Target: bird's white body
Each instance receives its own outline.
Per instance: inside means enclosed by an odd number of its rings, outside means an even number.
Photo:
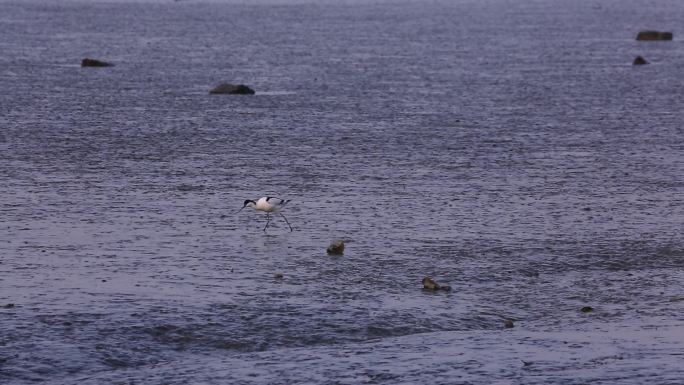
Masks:
[[[262,229],[265,231],[268,226],[270,222],[270,213],[276,213],[284,206],[290,201],[274,197],[262,197],[256,201],[250,200],[245,200],[244,204],[240,211],[246,207],[249,207],[259,211],[266,212],[267,214],[267,221],[266,226]],[[278,213],[286,222],[291,231],[293,230],[289,223],[283,214]]]
[[[256,201],[256,204],[252,207],[256,210],[267,212],[276,212],[286,205],[289,201],[278,198],[272,197],[262,197]]]

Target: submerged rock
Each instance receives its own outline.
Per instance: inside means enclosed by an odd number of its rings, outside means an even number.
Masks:
[[[440,290],[447,291],[451,291],[451,286],[445,285],[441,285],[439,284],[430,277],[429,276],[425,276],[422,280],[424,290],[435,291]]]
[[[274,274],[274,278],[277,279],[282,279],[284,278],[284,274],[280,272],[278,272]]]
[[[341,255],[344,253],[345,245],[343,241],[341,240],[336,240],[332,242],[331,243],[326,250],[329,255]]]
[[[513,320],[510,319],[506,319],[504,322],[504,327],[507,328],[512,328],[514,327],[514,323]]]
[[[197,191],[205,190],[203,189],[206,188],[202,185],[200,185],[180,184],[182,185],[177,186],[177,190],[184,192]]]
[[[649,64],[642,56],[638,56],[634,59],[633,64],[634,65],[640,65]]]
[[[248,94],[250,95],[255,94],[255,91],[249,87],[245,85],[241,84],[236,85],[227,83],[223,83],[210,90],[210,94]]]
[[[673,32],[665,32],[648,30],[646,31],[640,31],[637,36],[636,40],[656,41],[661,40],[673,40]]]
[[[84,58],[81,63],[81,67],[109,67],[114,65],[111,63],[89,58]]]
[[[594,309],[590,306],[585,306],[580,309],[581,312],[586,313],[594,311]]]
[[[10,309],[15,307],[15,304],[11,303],[10,303],[8,304],[7,304],[3,306],[2,307],[6,309]]]

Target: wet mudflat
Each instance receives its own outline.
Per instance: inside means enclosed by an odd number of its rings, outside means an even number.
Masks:
[[[519,4],[495,0],[472,2],[264,2],[245,4],[233,2],[0,2],[0,231],[0,383],[135,383],[417,383],[677,383],[682,376],[684,283],[684,140],[681,72],[684,50],[677,34],[684,7],[676,3],[535,1]],[[292,199],[284,211],[295,231],[277,218],[264,234],[265,215],[240,208],[244,201],[267,195]],[[209,95],[208,91],[221,82],[244,83],[257,90],[255,95]],[[636,32],[651,26],[676,32],[670,42],[636,42]],[[421,278],[429,274],[452,291],[423,291]],[[106,68],[80,68],[83,57],[99,58],[115,64]],[[327,255],[326,249],[333,238],[346,241],[343,256]],[[630,63],[639,54],[651,64],[635,67]]]

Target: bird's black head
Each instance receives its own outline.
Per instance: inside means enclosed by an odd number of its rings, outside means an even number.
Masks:
[[[248,199],[249,200],[245,200],[243,206],[238,212],[247,207],[251,204],[256,205],[256,202]]]

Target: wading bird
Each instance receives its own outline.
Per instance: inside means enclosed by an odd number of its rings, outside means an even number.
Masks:
[[[291,200],[284,200],[279,198],[273,197],[262,197],[256,201],[252,200],[245,200],[242,208],[238,212],[245,208],[245,207],[249,207],[259,211],[267,212],[267,221],[263,231],[269,226],[271,213],[278,213],[286,222],[291,232],[293,230],[287,219],[283,214],[278,211]]]

